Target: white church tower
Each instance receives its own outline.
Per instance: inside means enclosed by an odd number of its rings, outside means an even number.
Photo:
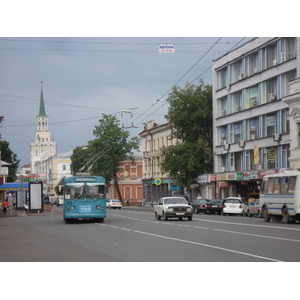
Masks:
[[[43,82],[41,82],[41,93],[40,98],[39,115],[35,118],[37,118],[37,130],[35,133],[35,139],[30,145],[30,160],[31,174],[36,174],[35,163],[45,160],[50,156],[56,155],[56,142],[51,140],[50,132],[48,130],[48,116],[46,115],[43,95],[43,91],[42,86]]]

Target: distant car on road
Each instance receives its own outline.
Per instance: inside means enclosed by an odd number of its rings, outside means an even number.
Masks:
[[[207,210],[207,206],[208,200],[202,199],[197,199],[193,201],[192,206],[194,210],[194,213],[198,214],[200,212],[205,212],[206,214]]]
[[[255,202],[250,203],[249,208],[248,206],[247,216],[249,217],[253,217],[251,216],[256,215],[261,218],[262,218],[262,205],[260,199],[256,199]]]
[[[245,204],[245,200],[243,198],[239,197],[228,197],[224,202],[223,215],[235,214],[239,214],[242,216],[246,215],[248,210],[248,206]]]
[[[207,204],[207,212],[209,215],[217,213],[220,216],[223,211],[224,200],[222,199],[211,199]]]
[[[106,207],[110,209],[112,209],[113,207],[113,209],[117,208],[121,209],[122,207],[122,203],[118,200],[114,199],[110,199],[106,201]]]
[[[171,218],[175,217],[180,219],[178,220],[183,220],[183,217],[188,218],[189,221],[192,221],[193,210],[192,206],[188,205],[188,204],[187,200],[183,197],[173,196],[175,197],[166,197],[160,198],[158,204],[154,206],[154,210],[155,216],[159,221],[162,217],[166,222],[169,218]]]

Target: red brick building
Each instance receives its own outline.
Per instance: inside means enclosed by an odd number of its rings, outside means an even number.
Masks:
[[[123,203],[125,206],[129,198],[129,203],[134,205],[141,204],[143,199],[143,195],[142,176],[143,173],[142,168],[142,156],[134,156],[135,160],[133,163],[130,159],[126,159],[119,162],[119,169],[117,173],[118,180],[120,191],[123,199]],[[118,194],[113,182],[112,180],[108,186],[108,192],[107,199],[119,199]]]

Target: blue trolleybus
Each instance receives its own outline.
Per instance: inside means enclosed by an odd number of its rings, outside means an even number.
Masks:
[[[66,179],[64,185],[64,208],[63,215],[65,223],[71,223],[72,221],[84,219],[89,219],[93,220],[97,222],[102,222],[106,216],[106,182],[105,178],[97,176],[77,176],[71,177]]]

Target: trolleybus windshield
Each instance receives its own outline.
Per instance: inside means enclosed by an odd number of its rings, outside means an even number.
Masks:
[[[86,187],[86,198],[95,199],[105,199],[105,185],[103,184],[91,183],[87,183],[85,189]]]

